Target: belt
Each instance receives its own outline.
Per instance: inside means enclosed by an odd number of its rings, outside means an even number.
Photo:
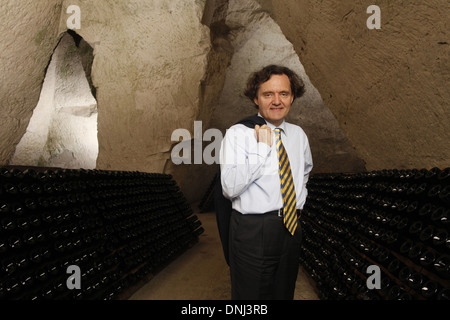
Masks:
[[[279,217],[283,217],[283,208],[280,208],[280,209],[264,213],[266,215],[277,215]]]
[[[277,215],[279,217],[283,217],[283,208],[281,208],[276,210],[267,212],[262,215]],[[299,209],[296,210],[297,214],[297,217],[300,218],[301,212],[301,210]],[[233,209],[236,212],[240,214],[243,214],[238,211]],[[261,215],[259,214],[253,214],[256,215]]]
[[[277,215],[279,217],[283,217],[283,208],[280,208],[280,209],[264,213],[266,214],[264,215]],[[300,218],[301,214],[301,210],[299,209],[297,209],[296,212],[297,214],[297,218]]]

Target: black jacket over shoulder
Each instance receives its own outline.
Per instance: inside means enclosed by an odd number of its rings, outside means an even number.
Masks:
[[[228,265],[229,265],[229,227],[232,208],[232,204],[230,200],[224,197],[222,189],[220,173],[220,166],[219,171],[216,177],[215,191],[214,196],[214,200],[216,216],[219,233],[221,240],[225,258]],[[242,124],[250,128],[254,128],[257,125],[263,126],[266,122],[261,116],[255,115],[242,119],[235,124]]]

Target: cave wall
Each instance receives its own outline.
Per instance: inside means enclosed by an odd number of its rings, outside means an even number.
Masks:
[[[4,0],[0,12],[1,62],[0,164],[8,164],[18,143],[25,133],[32,113],[37,105],[46,70],[53,52],[61,37],[67,31],[68,7],[75,4],[81,11],[81,26],[76,31],[93,49],[94,59],[89,77],[98,102],[98,134],[99,154],[96,167],[101,169],[172,173],[190,201],[198,200],[203,194],[215,171],[215,167],[198,165],[174,166],[170,158],[172,149],[177,142],[170,139],[174,129],[185,128],[193,134],[194,120],[203,121],[203,132],[209,128],[227,129],[237,118],[257,112],[242,94],[242,85],[249,72],[271,62],[286,63],[302,74],[312,94],[296,102],[296,111],[291,114],[289,120],[304,127],[310,138],[317,172],[371,170],[376,169],[448,166],[449,151],[449,52],[448,25],[449,7],[446,1],[376,1],[381,9],[382,21],[380,30],[369,30],[366,26],[368,1],[275,0],[119,1],[97,0],[62,0],[58,1]]]
[[[70,33],[65,33],[61,39],[51,58],[42,87],[40,98],[31,118],[25,134],[17,145],[9,164],[14,165],[28,166],[95,169],[98,152],[97,129],[97,103],[92,94],[82,63],[82,53]]]
[[[210,47],[209,38],[209,29],[201,23],[205,2],[176,0],[168,1],[145,1],[69,0],[64,2],[64,7],[77,4],[81,11],[81,28],[75,31],[94,48],[94,60],[91,74],[98,104],[98,131],[99,153],[96,168],[112,170],[125,170],[149,172],[162,172],[170,158],[170,151],[173,145],[171,134],[176,128],[185,128],[192,130],[194,120],[200,115],[199,94],[202,79],[205,73],[206,59]],[[61,19],[61,30],[65,29],[66,19]]]
[[[244,117],[258,113],[253,102],[243,95],[246,82],[250,74],[269,64],[279,64],[287,66],[299,74],[305,83],[306,89],[305,95],[294,102],[287,120],[301,126],[309,136],[314,162],[314,172],[359,172],[365,170],[365,163],[360,159],[344,134],[331,111],[325,106],[319,93],[312,84],[292,44],[286,38],[278,25],[256,0],[225,0],[220,1],[207,1],[203,22],[210,27],[211,34],[212,49],[208,57],[208,66],[201,97],[206,110],[209,110],[209,120],[203,122],[202,133],[210,128],[221,130],[221,138],[229,127]],[[193,164],[170,165],[170,172],[174,174],[188,198],[194,202],[201,199],[218,170],[217,165]],[[200,137],[191,143],[191,149],[205,148],[206,156],[210,155],[207,148],[214,147],[216,141],[203,141]],[[191,159],[193,159],[195,150],[191,150]]]
[[[255,0],[230,0],[225,21],[229,29],[228,38],[234,49],[233,55],[225,74],[225,82],[211,120],[212,126],[223,131],[242,118],[257,113],[253,103],[243,93],[249,75],[267,65],[272,64],[278,64],[286,66],[295,71],[302,79],[305,84],[305,94],[295,101],[288,116],[287,121],[301,126],[309,137],[313,157],[315,172],[357,172],[365,170],[365,164],[356,154],[354,149],[344,135],[332,113],[324,104],[320,94],[310,80],[291,42],[287,39],[278,25],[271,17]]]
[[[26,131],[29,121],[38,102],[47,67],[59,39],[59,27],[62,5],[62,0],[37,1],[33,0],[6,0],[1,3],[0,16],[0,45],[1,49],[0,62],[0,165],[7,165],[14,152],[16,146]]]
[[[342,129],[354,147],[359,157],[365,161],[367,169],[441,167],[449,166],[450,152],[450,91],[448,87],[450,80],[449,64],[450,50],[449,26],[450,7],[447,0],[415,1],[373,1],[271,0],[258,0],[264,10],[270,13],[288,39],[292,42],[312,82],[321,94],[326,106],[330,108]],[[367,14],[367,7],[374,4],[381,8],[381,29],[368,30],[366,23],[371,14]]]
[[[70,5],[79,7],[80,26],[75,30],[94,50],[94,60],[91,72],[92,82],[95,87],[98,104],[98,132],[99,154],[96,168],[116,170],[132,170],[162,172],[169,159],[173,143],[170,138],[173,130],[184,127],[192,130],[194,120],[201,115],[199,96],[201,81],[205,73],[206,59],[210,46],[209,29],[201,23],[205,1],[132,1],[76,0],[58,1],[8,0],[3,3],[0,11],[2,46],[1,66],[2,86],[1,97],[0,164],[8,164],[18,143],[24,135],[33,111],[37,105],[46,70],[58,41],[68,28],[68,21],[73,21],[73,11],[67,11]]]

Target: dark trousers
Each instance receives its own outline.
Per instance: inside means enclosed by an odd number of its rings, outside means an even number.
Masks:
[[[301,228],[299,224],[293,237],[283,224],[283,218],[278,216],[277,212],[268,213],[260,215],[244,215],[234,210],[231,215],[230,228],[230,269],[233,300],[293,300],[299,265],[299,256],[301,240]]]

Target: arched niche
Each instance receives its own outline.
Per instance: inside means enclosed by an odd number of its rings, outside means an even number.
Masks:
[[[47,69],[45,78],[42,86],[40,98],[31,118],[25,134],[17,146],[10,164],[15,165],[91,169],[95,168],[98,155],[97,120],[97,102],[95,98],[95,89],[89,77],[93,59],[93,51],[87,42],[74,32],[69,30],[63,34],[54,52]]]

